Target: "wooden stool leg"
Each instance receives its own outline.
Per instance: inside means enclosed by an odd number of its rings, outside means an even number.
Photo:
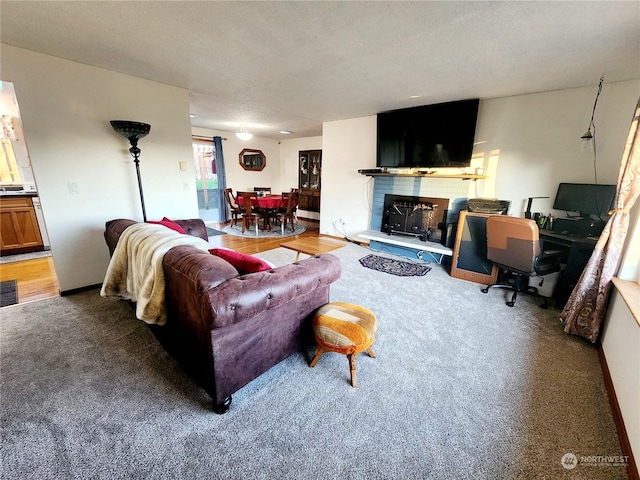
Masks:
[[[314,357],[311,362],[309,366],[314,367],[317,363],[324,352],[325,351],[322,347],[318,346],[316,348]]]
[[[376,358],[376,356],[371,347],[367,349],[367,351],[368,355],[372,358]]]
[[[356,353],[352,353],[347,355],[349,362],[350,366],[350,370],[351,382],[352,387],[357,387],[356,368]]]

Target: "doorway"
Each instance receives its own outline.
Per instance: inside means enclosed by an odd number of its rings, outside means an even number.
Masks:
[[[16,303],[20,303],[59,296],[59,286],[51,254],[47,230],[37,186],[27,146],[14,86],[11,82],[0,81],[0,192],[0,219],[1,223],[0,236],[0,280],[4,286],[8,283],[17,285]]]
[[[199,217],[209,226],[216,224],[219,220],[219,202],[218,179],[215,168],[213,139],[209,139],[205,137],[192,136],[192,141],[194,165],[196,174],[196,185],[198,204]]]

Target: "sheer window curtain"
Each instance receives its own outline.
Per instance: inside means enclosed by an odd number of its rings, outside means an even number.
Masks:
[[[224,196],[224,191],[226,188],[226,177],[223,151],[222,144],[222,138],[218,136],[213,137],[214,149],[215,154],[214,155],[215,171],[217,176],[218,186],[217,192],[218,198],[218,205],[221,207],[218,209],[219,215],[219,222],[223,223],[229,221],[229,215],[226,200]]]
[[[640,194],[640,132],[639,128],[640,102],[639,98],[633,116],[623,155],[617,183],[617,195],[611,215],[581,276],[561,314],[561,318],[565,323],[564,332],[581,336],[594,343],[598,338],[612,287],[612,279],[617,273],[629,224],[629,211]]]

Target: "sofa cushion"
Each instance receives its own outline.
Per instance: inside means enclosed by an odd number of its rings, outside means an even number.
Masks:
[[[273,267],[268,262],[256,257],[231,250],[218,248],[214,248],[209,250],[211,254],[219,257],[225,260],[234,266],[238,271],[240,275],[269,270]]]
[[[159,221],[154,221],[148,220],[147,223],[152,224],[159,224],[171,229],[177,232],[182,234],[186,234],[186,231],[177,223],[171,220],[166,217],[163,217],[163,219]]]

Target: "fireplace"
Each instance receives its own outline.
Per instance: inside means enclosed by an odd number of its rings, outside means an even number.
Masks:
[[[418,237],[423,241],[438,242],[446,245],[447,228],[446,223],[447,213],[450,199],[444,198],[420,197],[401,195],[385,194],[381,231],[391,235],[409,235]]]

